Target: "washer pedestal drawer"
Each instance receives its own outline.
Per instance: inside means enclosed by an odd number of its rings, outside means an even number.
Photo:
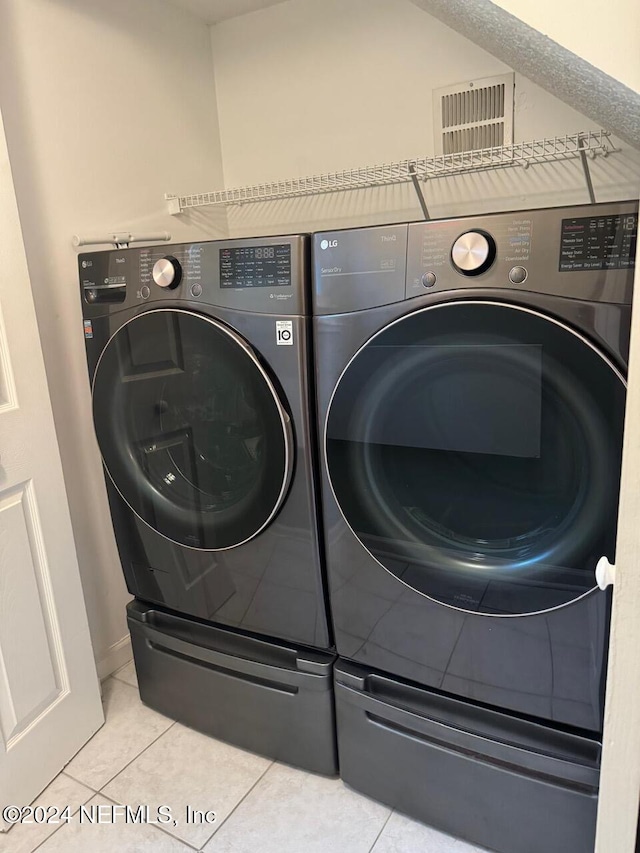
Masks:
[[[594,846],[600,755],[599,742],[434,693],[339,659],[334,669],[340,770],[343,780],[353,788],[445,832],[481,846],[504,853],[590,853]]]
[[[326,775],[337,774],[332,669],[335,658],[333,654],[255,638],[182,617],[134,599],[127,607],[127,616],[142,701],[156,711],[204,733],[283,762]]]

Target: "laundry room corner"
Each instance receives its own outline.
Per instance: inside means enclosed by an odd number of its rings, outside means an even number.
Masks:
[[[229,189],[306,176],[314,176],[437,153],[433,98],[436,90],[459,82],[463,87],[515,70],[514,142],[518,143],[598,128],[596,123],[520,73],[518,65],[508,65],[414,3],[389,0],[329,0],[320,4],[310,0],[289,0],[211,25],[225,187]],[[423,218],[411,183],[375,187],[227,207],[230,236],[283,232],[292,228],[343,228]],[[588,199],[582,171],[576,162],[558,162],[541,169],[509,169],[431,178],[422,185],[430,217],[462,215],[470,211],[494,211],[583,202]],[[602,201],[637,194],[640,183],[640,154],[625,142],[616,157],[594,159],[590,168],[597,200]],[[258,140],[251,132],[260,127]],[[276,102],[271,92],[282,93]]]
[[[124,610],[128,595],[121,578],[91,421],[86,363],[82,347],[82,318],[77,297],[77,251],[72,244],[73,236],[99,236],[113,231],[141,233],[170,232],[174,240],[226,235],[226,216],[221,209],[172,218],[162,197],[173,188],[221,183],[222,173],[210,43],[207,24],[162,0],[75,3],[71,0],[7,0],[0,11],[0,97],[54,413],[96,661],[101,678],[124,664],[131,655]]]

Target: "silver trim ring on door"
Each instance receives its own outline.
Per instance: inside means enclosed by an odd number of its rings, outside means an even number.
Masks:
[[[114,487],[132,512],[148,527],[166,540],[188,549],[198,551],[209,551],[214,552],[231,550],[252,540],[268,526],[281,508],[287,494],[293,473],[294,457],[294,440],[291,420],[281,401],[274,384],[264,369],[250,344],[237,333],[217,320],[193,311],[177,308],[159,308],[141,312],[124,323],[112,334],[102,350],[93,373],[91,393],[93,405],[96,379],[103,356],[116,336],[128,325],[143,317],[159,313],[182,314],[205,321],[226,335],[246,353],[260,373],[273,398],[281,421],[285,447],[285,456],[284,475],[279,495],[269,516],[260,527],[244,540],[223,548],[204,549],[194,547],[170,538],[147,522],[130,504],[111,475],[98,441],[98,445],[103,465]]]
[[[551,612],[571,605],[594,592],[599,587],[594,577],[594,585],[587,591],[565,603],[539,611],[529,611],[524,613],[502,614],[483,613],[464,609],[438,600],[415,588],[393,573],[376,558],[364,544],[347,519],[335,492],[329,468],[327,447],[328,437],[328,422],[334,397],[343,378],[353,362],[365,348],[369,346],[378,336],[409,317],[437,309],[459,306],[490,306],[510,309],[533,315],[560,328],[573,335],[600,357],[626,389],[627,385],[626,379],[611,360],[596,346],[588,338],[554,317],[533,309],[511,303],[492,300],[476,300],[457,299],[430,305],[404,314],[377,331],[360,346],[342,370],[334,386],[327,408],[327,412],[324,420],[323,449],[325,470],[333,498],[346,525],[361,546],[371,558],[397,581],[413,592],[441,606],[457,611],[487,618],[519,618]]]

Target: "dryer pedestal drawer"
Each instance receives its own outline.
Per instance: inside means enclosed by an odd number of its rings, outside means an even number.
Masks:
[[[589,853],[594,847],[600,747],[597,742],[426,691],[340,659],[334,668],[339,758],[342,779],[351,787],[449,834],[502,853]]]
[[[190,727],[238,746],[317,773],[335,776],[337,769],[332,674],[334,658],[332,654],[249,637],[178,616],[135,600],[126,607],[141,698],[151,708]]]

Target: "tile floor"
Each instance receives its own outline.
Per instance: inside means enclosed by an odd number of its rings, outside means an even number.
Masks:
[[[255,755],[201,735],[150,710],[140,702],[132,661],[102,684],[106,723],[37,799],[35,805],[70,806],[74,818],[61,826],[19,825],[0,835],[0,853],[148,853],[296,853],[481,853],[479,849],[425,827],[347,788],[340,780],[316,776]],[[153,819],[157,805],[171,806],[172,823],[165,825],[126,822],[122,816],[111,822],[87,823],[90,805],[110,806],[119,804],[131,806],[148,805]],[[215,812],[215,822],[185,822],[186,807]],[[80,823],[80,805],[84,807]]]

